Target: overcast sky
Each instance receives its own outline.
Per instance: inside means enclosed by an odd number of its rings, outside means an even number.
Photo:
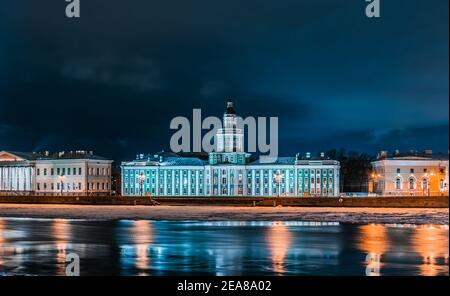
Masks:
[[[448,0],[381,0],[381,19],[367,19],[364,0],[134,0],[81,0],[81,19],[65,18],[65,0],[40,1],[16,0],[2,3],[0,14],[0,150],[32,151],[37,150],[94,150],[98,154],[118,160],[131,159],[138,153],[150,153],[169,148],[170,120],[177,116],[192,116],[192,108],[201,108],[204,116],[222,116],[228,96],[233,96],[238,114],[244,116],[278,116],[280,121],[279,151],[285,156],[342,147],[348,150],[373,153],[381,149],[431,149],[446,152],[448,148],[449,115]]]

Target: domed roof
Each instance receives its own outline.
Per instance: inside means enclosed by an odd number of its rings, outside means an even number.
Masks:
[[[229,114],[236,115],[236,111],[235,111],[233,102],[232,102],[231,98],[230,98],[227,103],[227,107],[225,113],[225,114]]]

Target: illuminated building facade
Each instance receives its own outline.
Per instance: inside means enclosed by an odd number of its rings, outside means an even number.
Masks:
[[[123,162],[121,166],[122,182],[122,196],[138,196],[142,195],[151,196],[339,196],[339,173],[340,165],[338,161],[328,159],[323,153],[318,157],[313,157],[308,153],[303,157],[278,157],[274,163],[265,163],[257,159],[252,159],[251,154],[244,152],[243,130],[236,128],[236,114],[233,103],[229,100],[223,119],[223,128],[219,130],[216,136],[216,151],[207,155],[163,152],[152,155],[138,155],[135,160]]]
[[[370,188],[371,192],[383,195],[412,196],[444,196],[449,194],[449,161],[448,154],[435,154],[430,150],[426,150],[420,155],[414,151],[406,154],[402,154],[396,151],[392,157],[388,157],[386,151],[379,153],[377,161],[372,162],[373,172],[371,176]]]
[[[83,151],[67,152],[60,152],[52,155],[48,152],[38,153],[34,152],[32,153],[0,151],[0,194],[6,194],[55,195],[109,195],[111,191],[111,167],[112,161],[95,155],[91,152]]]

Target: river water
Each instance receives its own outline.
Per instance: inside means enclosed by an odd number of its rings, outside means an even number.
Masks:
[[[0,275],[66,275],[66,270],[71,258],[79,258],[80,275],[316,275],[449,275],[448,255],[449,251],[449,225],[387,225],[371,224],[365,225],[316,222],[223,222],[123,220],[113,221],[101,221],[46,219],[0,218]]]

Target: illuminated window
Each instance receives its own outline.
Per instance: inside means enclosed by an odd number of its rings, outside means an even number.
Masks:
[[[410,178],[409,181],[409,189],[412,190],[416,188],[415,180],[414,178]]]
[[[402,189],[401,188],[401,180],[400,178],[396,178],[395,184],[395,188],[398,190]]]

